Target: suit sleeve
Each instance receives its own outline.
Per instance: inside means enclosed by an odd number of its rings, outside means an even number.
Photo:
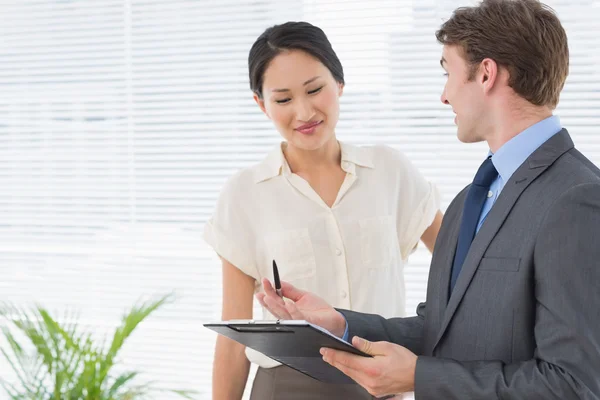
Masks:
[[[347,320],[348,340],[351,341],[352,337],[357,336],[364,338],[370,341],[385,341],[395,343],[404,346],[416,354],[421,354],[425,311],[425,303],[420,303],[417,309],[417,315],[413,317],[384,319],[382,316],[355,312],[347,310],[339,310]]]
[[[419,356],[415,374],[415,400],[441,399],[454,400],[463,399],[542,400],[600,399],[600,297],[599,293],[600,271],[600,185],[593,184],[578,185],[562,195],[551,208],[543,223],[536,242],[534,253],[534,263],[536,307],[536,317],[534,332],[537,347],[533,359],[508,365],[498,361],[479,361],[461,362],[453,360]]]

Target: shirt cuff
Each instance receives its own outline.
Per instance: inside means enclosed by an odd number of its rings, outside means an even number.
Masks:
[[[345,324],[345,329],[344,334],[342,338],[342,340],[343,340],[349,343],[348,339],[349,331],[349,327],[346,319],[344,315],[342,314],[346,323]]]

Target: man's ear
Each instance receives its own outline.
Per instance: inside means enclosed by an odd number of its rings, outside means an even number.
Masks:
[[[490,92],[495,85],[498,79],[499,69],[497,64],[493,59],[485,58],[481,63],[479,68],[480,74],[481,83],[484,87],[486,92]]]
[[[270,119],[271,119],[267,111],[264,103],[264,99],[261,98],[257,95],[259,94],[254,93],[253,97],[255,101],[263,113]]]

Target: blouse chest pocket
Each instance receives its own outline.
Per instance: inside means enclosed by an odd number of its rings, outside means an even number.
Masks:
[[[359,220],[361,244],[361,254],[364,265],[369,268],[376,269],[387,268],[393,262],[397,260],[399,252],[399,247],[396,229],[396,222],[394,216],[382,216]]]
[[[300,229],[298,230],[289,230],[276,233],[265,237],[265,243],[268,257],[276,261],[280,277],[284,281],[293,282],[299,279],[308,278],[314,276],[316,272],[316,265],[314,253],[308,229]]]

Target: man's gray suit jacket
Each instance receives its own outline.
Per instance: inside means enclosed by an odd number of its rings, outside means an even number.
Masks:
[[[415,377],[415,399],[458,400],[473,399],[536,400],[600,399],[600,171],[575,148],[567,130],[562,130],[537,149],[519,168],[506,184],[472,243],[453,292],[449,298],[449,282],[467,188],[457,195],[447,210],[436,243],[429,274],[426,302],[419,305],[416,317],[385,319],[379,316],[340,310],[347,319],[350,338],[356,335],[372,341],[387,341],[403,345],[418,355]]]

